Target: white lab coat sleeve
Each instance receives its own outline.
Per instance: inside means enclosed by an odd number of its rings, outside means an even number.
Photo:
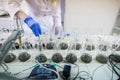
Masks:
[[[21,8],[20,7],[23,0],[9,0],[7,6],[6,10],[7,10],[13,20],[15,18],[15,14],[19,11],[20,11]]]
[[[55,27],[62,27],[61,18],[61,9],[60,4],[54,6],[53,14],[54,26]]]

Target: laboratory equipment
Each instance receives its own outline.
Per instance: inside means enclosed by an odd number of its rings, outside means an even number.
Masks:
[[[47,61],[47,57],[43,54],[40,54],[35,57],[35,58],[38,62],[43,63],[45,63]]]
[[[30,54],[26,52],[23,52],[19,54],[18,59],[22,62],[24,62],[30,59],[31,55]]]
[[[47,49],[54,49],[55,43],[51,41],[47,43],[46,46]]]
[[[91,55],[87,53],[83,53],[83,55],[81,55],[80,59],[85,63],[90,63],[92,60],[92,55]]]
[[[1,65],[5,62],[3,62],[5,58],[8,53],[8,52],[10,49],[12,45],[18,37],[19,36],[21,35],[21,30],[17,30],[13,31],[13,32],[9,37],[3,44],[0,49],[0,65]],[[1,74],[0,79],[5,80],[10,79],[17,80],[21,80],[19,79],[14,76],[10,74],[2,73],[0,73]]]
[[[96,60],[101,63],[107,63],[108,59],[108,57],[104,54],[99,54],[96,56]]]
[[[57,70],[53,65],[49,64],[41,64],[41,66],[39,65],[36,66],[32,71],[28,77],[28,80],[32,80],[30,79],[35,80],[39,80],[37,79],[44,80],[58,80],[59,78],[60,77],[56,74],[57,72]]]
[[[77,56],[73,53],[68,53],[66,57],[66,61],[69,63],[70,63],[74,64],[77,60]]]
[[[63,42],[59,44],[59,48],[63,50],[66,50],[68,48],[68,44],[64,42]]]
[[[1,65],[6,55],[10,49],[12,45],[21,33],[21,30],[15,30],[11,35],[10,37],[9,35],[9,37],[3,44],[0,49],[0,63]]]
[[[12,53],[8,53],[5,58],[4,61],[5,63],[9,63],[14,61],[16,59],[16,55]]]
[[[61,54],[60,53],[57,53],[53,54],[52,58],[53,62],[54,62],[58,63],[63,61],[63,58]]]

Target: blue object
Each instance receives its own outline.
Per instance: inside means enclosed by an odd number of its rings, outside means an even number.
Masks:
[[[65,38],[67,36],[70,36],[70,33],[68,33],[64,34]]]
[[[55,67],[58,65],[54,62],[51,62],[49,63]]]
[[[38,22],[37,22],[31,17],[29,16],[25,18],[24,21],[29,27],[32,31],[34,34],[34,35],[38,37],[40,34],[41,36],[41,28]]]
[[[44,66],[44,67],[42,67],[38,65],[38,66],[35,67],[31,72],[30,75],[29,75],[27,80],[56,80],[57,79],[58,80],[58,75],[55,72],[57,72],[57,69],[52,65],[51,64],[42,64],[42,66]],[[46,67],[44,68],[44,67]],[[55,72],[54,72],[55,71]]]
[[[40,65],[36,63],[35,65],[34,63],[34,67],[36,67]]]

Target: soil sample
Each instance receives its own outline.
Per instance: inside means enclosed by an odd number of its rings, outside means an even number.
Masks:
[[[66,61],[69,63],[70,63],[74,64],[77,60],[77,56],[73,53],[69,53],[66,57]]]
[[[53,49],[54,49],[55,43],[53,42],[49,42],[46,44],[46,48],[50,50]]]
[[[81,49],[81,45],[78,43],[74,44],[73,43],[72,49],[79,50]]]
[[[95,46],[93,45],[86,45],[86,50],[91,51],[95,49]]]
[[[90,63],[92,60],[92,56],[90,54],[86,53],[85,52],[82,56],[81,54],[81,60],[85,63]]]
[[[62,50],[66,50],[68,48],[68,44],[64,42],[59,44],[59,48]]]
[[[19,54],[18,59],[22,62],[24,62],[30,59],[31,55],[26,52],[23,52]]]
[[[60,53],[56,53],[52,56],[52,60],[57,63],[62,62],[63,58],[61,54]]]
[[[12,53],[8,53],[5,58],[4,61],[5,63],[9,63],[14,61],[16,59],[16,55],[15,55]]]
[[[38,54],[40,55],[36,56],[36,58],[35,58],[38,62],[43,63],[47,61],[47,57],[43,54]]]
[[[101,63],[107,63],[108,59],[109,58],[105,55],[103,54],[99,54],[96,56],[96,60]]]

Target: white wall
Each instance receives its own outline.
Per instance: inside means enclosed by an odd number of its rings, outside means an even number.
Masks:
[[[68,32],[75,31],[83,33],[87,32],[95,34],[99,33],[110,34],[113,26],[116,19],[117,15],[120,5],[120,0],[66,0],[65,17],[65,30]]]

